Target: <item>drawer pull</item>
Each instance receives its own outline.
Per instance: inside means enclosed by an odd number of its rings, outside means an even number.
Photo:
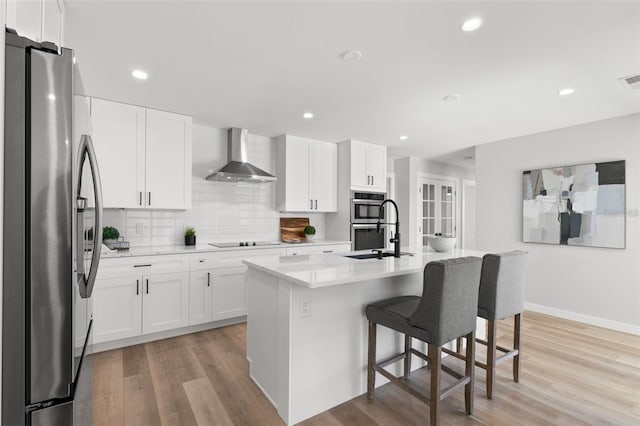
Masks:
[[[200,259],[199,261],[200,263],[204,263],[205,261],[205,259]]]
[[[324,250],[323,253],[331,253],[334,251],[332,250]]]
[[[151,264],[141,264],[139,265],[134,265],[134,268],[145,267],[150,267],[153,265]]]

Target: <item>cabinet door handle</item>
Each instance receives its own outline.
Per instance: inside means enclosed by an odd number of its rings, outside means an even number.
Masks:
[[[143,197],[142,191],[139,191],[139,204],[141,207],[143,202],[142,199],[142,195]]]
[[[146,279],[146,294],[149,294],[149,281],[150,280]]]
[[[334,251],[332,250],[324,250],[323,253],[331,253]]]
[[[374,177],[372,174],[371,179],[371,185],[374,186]]]
[[[139,280],[136,280],[136,295],[139,295]]]
[[[207,276],[207,285],[209,288],[210,284],[210,274],[208,271]]]
[[[370,177],[371,176],[367,175],[367,185],[370,185]]]
[[[139,265],[134,265],[134,268],[145,267],[150,267],[153,265],[151,264],[137,264]]]
[[[148,192],[148,206],[151,206],[151,192]]]
[[[310,210],[313,210],[313,201],[311,198],[310,203]]]

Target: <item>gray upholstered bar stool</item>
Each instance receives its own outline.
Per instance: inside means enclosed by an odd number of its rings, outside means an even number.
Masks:
[[[367,398],[373,399],[376,371],[417,398],[430,405],[430,421],[432,425],[438,424],[439,402],[461,386],[465,386],[465,408],[468,415],[472,414],[473,408],[475,328],[479,285],[482,260],[476,256],[431,262],[424,267],[423,296],[402,296],[376,302],[367,306],[366,315],[369,321],[369,336]],[[411,355],[415,355],[427,361],[431,367],[430,398],[423,395],[399,378],[387,371],[383,367],[404,359],[404,379],[408,378],[411,368]],[[405,334],[405,343],[404,352],[380,362],[376,362],[376,329],[377,323]],[[465,371],[463,375],[441,364],[441,353],[443,345],[461,336],[465,337],[467,342]],[[440,380],[441,369],[459,379],[441,392]],[[428,344],[428,356],[412,348],[411,342],[414,337]]]
[[[487,340],[476,339],[476,342],[487,345],[487,359],[486,364],[476,360],[476,365],[486,370],[486,388],[487,398],[491,400],[495,378],[495,368],[501,363],[509,359],[513,359],[513,378],[515,382],[519,382],[520,359],[521,315],[524,309],[524,284],[527,253],[522,251],[514,251],[500,254],[488,254],[483,257],[482,269],[479,292],[478,309],[478,316],[487,320]],[[497,321],[514,316],[513,350],[497,345],[496,341]],[[443,351],[461,359],[466,359],[462,354],[453,354],[446,349]],[[458,339],[458,352],[460,352],[461,340]],[[504,354],[497,358],[497,349]]]

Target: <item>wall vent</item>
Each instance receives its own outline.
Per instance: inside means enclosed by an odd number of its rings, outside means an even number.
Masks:
[[[625,87],[627,87],[631,89],[640,90],[640,74],[635,74],[637,75],[632,75],[618,79],[621,84]]]

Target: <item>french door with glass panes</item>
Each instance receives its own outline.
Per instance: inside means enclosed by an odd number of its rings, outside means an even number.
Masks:
[[[456,236],[456,182],[452,180],[446,180],[426,178],[420,178],[418,183],[419,211],[418,217],[421,219],[418,225],[418,231],[419,245],[428,245],[426,236],[440,233],[444,236]]]

